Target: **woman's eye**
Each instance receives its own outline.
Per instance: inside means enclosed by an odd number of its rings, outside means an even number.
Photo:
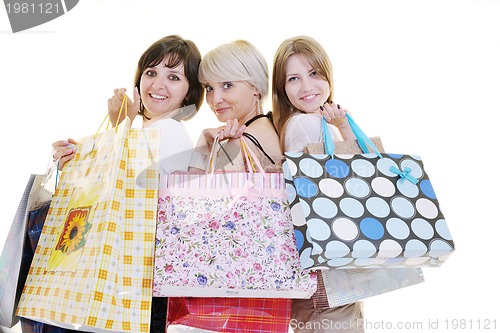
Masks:
[[[291,82],[291,81],[295,81],[299,78],[293,76],[291,77],[289,77],[288,81]]]
[[[156,74],[157,73],[153,70],[146,70],[144,73],[145,75],[150,76],[155,76]]]
[[[179,81],[180,79],[178,76],[174,75],[170,75],[169,78],[169,80],[175,81]]]
[[[318,74],[317,72],[313,70],[312,72],[311,70],[311,76],[315,77],[319,75]]]
[[[228,82],[224,82],[222,85],[222,87],[225,91],[226,90],[230,89],[233,85],[232,83]]]
[[[209,86],[206,86],[205,89],[207,93],[213,91],[213,88]]]

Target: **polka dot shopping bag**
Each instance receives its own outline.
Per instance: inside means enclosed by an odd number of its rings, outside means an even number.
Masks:
[[[455,247],[447,224],[421,158],[414,155],[380,153],[371,140],[364,134],[351,117],[346,115],[363,153],[357,154],[334,154],[335,148],[330,135],[324,135],[326,154],[286,153],[283,168],[302,268],[312,268],[413,267],[440,266],[453,252]]]

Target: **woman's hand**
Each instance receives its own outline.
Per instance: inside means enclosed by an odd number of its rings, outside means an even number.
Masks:
[[[132,122],[139,111],[140,101],[140,96],[138,92],[137,88],[134,88],[134,98],[133,102],[127,95],[127,114],[123,110],[119,120],[118,118],[123,100],[125,97],[126,88],[114,89],[114,95],[108,99],[108,113],[110,121],[113,127],[117,126],[128,115]]]
[[[203,132],[204,138],[207,144],[211,147],[217,136],[219,136],[219,141],[223,141],[229,139],[240,138],[247,127],[244,125],[240,127],[238,122],[235,118],[234,120],[229,120],[226,122],[226,126],[222,127],[205,129]]]
[[[232,120],[228,120],[222,132],[220,140],[222,140],[240,138],[243,134],[246,128],[246,126],[244,125],[240,126],[238,121],[239,120],[236,119]]]
[[[52,146],[54,151],[53,156],[54,161],[59,160],[59,170],[62,170],[63,166],[70,160],[75,156],[76,150],[76,141],[70,138],[67,140],[60,140],[53,143]]]
[[[344,140],[348,140],[355,139],[354,133],[352,131],[348,122],[346,115],[348,112],[348,110],[341,107],[340,105],[333,102],[326,102],[320,108],[320,112],[327,122],[337,127]]]
[[[327,122],[335,126],[340,129],[345,126],[349,126],[347,121],[346,114],[348,110],[341,107],[340,105],[333,102],[326,102],[320,108],[320,112]]]
[[[209,129],[204,129],[201,136],[200,137],[200,145],[206,145],[209,147],[211,147],[216,138],[218,134],[222,129],[223,128],[207,128]]]

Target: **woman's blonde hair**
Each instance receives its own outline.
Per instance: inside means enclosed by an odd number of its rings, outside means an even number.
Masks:
[[[267,97],[269,90],[269,78],[267,62],[262,54],[254,45],[247,41],[243,40],[237,40],[230,43],[221,45],[207,53],[202,60],[199,69],[199,81],[205,86],[208,81],[220,82],[233,81],[244,81],[249,83],[259,91],[261,100],[263,100]]]
[[[318,74],[322,78],[329,83],[330,91],[328,100],[333,100],[333,71],[330,59],[322,46],[313,38],[306,36],[298,36],[285,40],[278,48],[274,57],[272,83],[272,91],[273,121],[279,136],[281,149],[284,150],[284,141],[286,124],[293,114],[302,111],[295,109],[287,95],[285,90],[286,78],[286,62],[289,57],[296,54],[300,54],[306,57],[312,67]]]

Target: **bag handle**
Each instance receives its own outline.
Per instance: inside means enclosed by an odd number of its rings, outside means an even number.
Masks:
[[[357,140],[360,147],[364,153],[370,153],[367,147],[368,145],[378,157],[382,159],[383,158],[381,154],[375,145],[372,141],[361,129],[355,122],[351,116],[346,112],[346,117],[351,128]],[[396,175],[398,175],[401,179],[405,179],[414,184],[416,184],[420,181],[418,179],[411,175],[411,168],[406,167],[402,170],[394,166],[390,166],[389,170]],[[329,135],[329,130],[326,121],[323,117],[323,125],[324,130],[323,136],[324,138],[325,152],[330,155],[333,160],[334,156],[333,141],[330,136],[324,134],[326,131]]]
[[[250,172],[251,173],[257,172],[257,169],[261,174],[265,174],[264,170],[258,158],[254,152],[250,149],[242,136],[240,139],[241,152],[244,157]],[[208,162],[208,167],[206,171],[207,174],[212,174],[215,172],[216,152],[216,148],[219,144],[222,150],[225,152],[230,162],[231,160],[224,148],[220,143],[223,133],[219,132],[215,138],[213,143],[211,149]]]
[[[52,150],[50,161],[46,168],[44,175],[45,175],[41,183],[41,186],[44,187],[48,184],[50,180],[54,177],[54,191],[56,190],[58,182],[60,176],[59,171],[59,162],[60,158],[56,160],[53,159],[53,152]]]
[[[251,166],[251,172],[253,173],[257,171],[258,169],[259,173],[260,173],[264,175],[265,173],[263,168],[258,157],[257,156],[248,146],[242,136],[240,139],[240,143],[242,147],[242,150],[244,153],[245,158],[247,162],[247,165]]]
[[[350,127],[355,136],[359,146],[364,153],[370,153],[368,145],[378,157],[382,158],[380,153],[372,141],[361,129],[355,122],[350,114],[346,113],[346,117],[348,121]],[[335,148],[334,142],[331,135],[326,119],[322,116],[322,131],[323,141],[325,153],[334,158]]]
[[[213,174],[215,171],[215,162],[216,150],[216,146],[220,144],[220,137],[222,133],[220,131],[215,138],[211,148],[208,160],[208,168],[206,168],[206,174]],[[227,154],[226,150],[223,151]]]
[[[267,158],[272,164],[275,164],[274,160],[267,154],[258,140],[252,135],[250,133],[244,132],[243,135],[244,136],[248,138]]]
[[[347,113],[346,112],[346,117],[351,128],[360,146],[364,153],[369,153],[369,150],[366,145],[368,145],[378,157],[382,158],[381,154],[380,153],[375,145],[372,141],[361,129],[355,122],[351,116]]]
[[[326,120],[323,116],[322,119],[322,134],[323,142],[325,153],[329,155],[333,158],[334,154],[335,147],[333,139]]]
[[[128,109],[127,111],[128,105],[127,107],[128,103],[126,103],[128,97],[125,93],[121,104],[117,120],[121,118],[122,112],[124,110],[125,110],[125,114],[128,114]],[[108,121],[106,125],[106,129],[107,131],[111,122],[109,118],[109,114],[107,113],[104,118],[96,132],[95,136],[97,136],[97,135],[101,129],[104,123],[105,123],[107,119]],[[115,132],[117,132],[117,127],[119,126],[115,126]]]
[[[94,141],[96,139],[103,125],[106,121],[107,120],[108,121],[106,125],[106,129],[107,131],[111,122],[109,118],[109,114],[107,113],[104,118],[93,137]],[[127,114],[127,104],[126,102],[128,98],[126,94],[125,94],[121,104],[118,116],[117,120],[118,119],[120,119],[122,114],[123,110],[125,110],[125,114]],[[85,152],[87,153],[93,151],[95,147],[95,142],[90,149],[86,149]],[[115,132],[116,134],[118,130],[118,125],[114,126]]]

